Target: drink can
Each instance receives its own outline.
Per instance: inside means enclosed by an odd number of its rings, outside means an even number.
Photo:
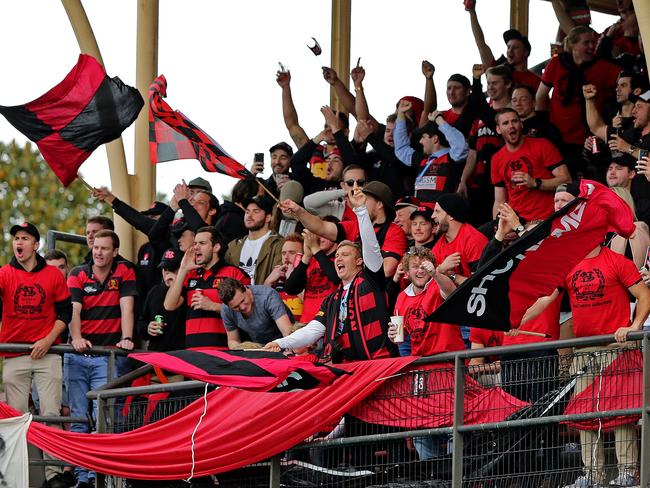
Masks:
[[[595,136],[591,136],[592,144],[592,154],[597,154],[600,152],[598,146],[598,138]]]
[[[163,333],[164,317],[161,315],[155,315],[154,319],[158,326],[158,334],[162,334]]]

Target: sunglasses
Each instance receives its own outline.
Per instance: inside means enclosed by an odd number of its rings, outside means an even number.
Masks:
[[[353,187],[356,181],[357,186],[361,187],[365,185],[366,181],[367,180],[361,179],[357,180],[351,179],[347,180],[345,182],[348,187]]]

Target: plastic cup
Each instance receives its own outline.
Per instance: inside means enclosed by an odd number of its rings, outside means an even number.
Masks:
[[[391,323],[397,326],[397,332],[395,337],[394,340],[395,343],[403,343],[404,341],[403,317],[404,316],[392,316],[391,319]]]

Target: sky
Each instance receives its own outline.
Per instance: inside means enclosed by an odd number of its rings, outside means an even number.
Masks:
[[[329,102],[329,85],[323,80],[320,67],[330,63],[331,2],[323,0],[240,0],[233,2],[203,0],[160,0],[158,73],[167,76],[167,101],[173,108],[182,111],[223,146],[236,159],[249,168],[255,152],[266,152],[266,175],[270,174],[268,148],[282,140],[292,143],[284,125],[281,108],[281,90],[274,80],[279,61],[289,68],[292,78],[293,97],[301,125],[311,138],[321,130],[324,121],[318,109]],[[381,120],[394,110],[395,102],[405,94],[423,97],[424,78],[421,72],[421,61],[426,58],[437,68],[434,77],[440,109],[448,108],[444,88],[449,75],[458,71],[470,77],[472,65],[480,61],[462,0],[402,0],[398,2],[363,0],[352,0],[351,66],[360,57],[366,72],[364,86],[371,113]],[[25,0],[0,3],[0,14],[4,21],[0,33],[4,71],[0,79],[0,105],[18,105],[35,99],[63,79],[76,62],[80,51],[62,4],[54,0]],[[132,0],[84,1],[84,6],[94,32],[108,73],[135,87],[136,29],[136,2]],[[175,183],[202,175],[210,181],[217,196],[228,194],[235,181],[230,177],[204,172],[197,160],[157,164],[157,190],[170,195]],[[553,41],[558,26],[549,1],[530,0],[530,67],[549,57],[549,43]],[[487,42],[497,58],[505,49],[501,33],[509,27],[509,0],[477,0],[477,11]],[[99,147],[80,169],[85,179],[94,186],[111,186],[105,148]],[[0,116],[0,140],[26,142],[26,138]],[[127,163],[133,172],[133,125],[123,132]],[[613,22],[611,15],[592,13],[593,27],[600,31]],[[306,45],[314,36],[323,48],[322,56],[315,57]]]

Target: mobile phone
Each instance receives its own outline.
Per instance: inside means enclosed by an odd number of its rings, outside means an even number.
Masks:
[[[646,157],[650,154],[650,151],[645,149],[639,149],[639,160],[640,160]]]
[[[259,162],[263,163],[264,161],[264,153],[255,153],[253,162]]]

